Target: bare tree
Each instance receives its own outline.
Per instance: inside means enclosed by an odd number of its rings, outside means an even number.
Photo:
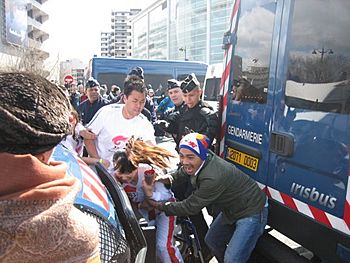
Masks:
[[[40,75],[46,78],[50,78],[55,68],[46,69],[44,61],[48,58],[48,54],[37,48],[33,47],[21,47],[13,45],[12,50],[12,55],[7,56],[6,62],[2,63],[1,68],[2,70],[13,71],[21,71],[32,72]],[[58,61],[57,61],[53,67],[57,67]]]
[[[324,57],[322,59],[311,57],[303,57],[295,55],[290,57],[289,62],[289,77],[294,80],[298,82],[309,83],[326,83],[335,82],[347,79],[350,73],[350,59],[342,55],[335,55]]]

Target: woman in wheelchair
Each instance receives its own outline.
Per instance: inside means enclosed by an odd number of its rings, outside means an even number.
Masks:
[[[151,147],[142,141],[131,138],[127,144],[126,150],[118,150],[114,155],[113,160],[115,173],[114,174],[115,178],[123,184],[124,189],[128,196],[135,210],[145,218],[149,225],[156,225],[156,251],[158,259],[162,262],[183,262],[180,252],[174,243],[173,237],[176,218],[173,216],[167,216],[162,212],[158,211],[147,205],[146,198],[142,189],[142,183],[144,179],[146,182],[150,179],[152,182],[154,176],[161,175],[163,169],[169,166],[169,158],[174,156],[165,149],[155,146]],[[153,190],[152,199],[160,201],[175,201],[172,191],[160,182],[155,182]]]

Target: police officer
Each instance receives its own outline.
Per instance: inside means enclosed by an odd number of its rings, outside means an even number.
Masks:
[[[80,103],[80,94],[77,89],[77,85],[75,83],[71,83],[69,87],[70,99],[71,104],[75,110],[77,110]]]
[[[168,86],[167,91],[168,95],[172,102],[173,102],[174,106],[165,111],[162,116],[162,120],[157,121],[155,127],[156,131],[162,130],[167,132],[171,134],[177,144],[180,140],[177,138],[178,132],[178,120],[181,114],[183,113],[186,106],[184,102],[183,94],[181,88],[180,89],[181,82],[174,79],[168,79]]]
[[[108,104],[108,100],[105,99],[101,97],[100,92],[100,85],[96,79],[90,78],[87,82],[86,87],[86,91],[88,99],[81,103],[78,108],[78,112],[82,121],[83,126],[84,125],[88,124],[98,110],[103,106]]]
[[[185,80],[181,84],[181,88],[184,96],[184,100],[186,107],[180,119],[179,124],[179,139],[181,140],[183,136],[191,132],[195,132],[200,133],[206,135],[210,139],[210,143],[212,143],[219,130],[219,121],[217,112],[208,104],[201,100],[202,89],[200,88],[200,84],[196,77],[194,73],[188,75]]]
[[[202,89],[200,88],[200,84],[193,72],[192,74],[188,75],[185,80],[181,82],[180,87],[183,94],[184,106],[180,106],[181,110],[176,111],[169,113],[165,119],[169,123],[165,125],[163,124],[164,129],[168,132],[176,135],[174,137],[177,147],[183,136],[191,132],[197,132],[206,135],[212,143],[219,130],[219,121],[217,112],[208,104],[201,100]]]
[[[183,94],[181,88],[181,82],[180,82],[175,79],[169,79],[168,82],[168,90],[167,88],[169,98],[171,99],[174,104],[174,108],[165,113],[168,115],[175,112],[179,111],[181,114],[183,111],[185,106],[184,101]]]

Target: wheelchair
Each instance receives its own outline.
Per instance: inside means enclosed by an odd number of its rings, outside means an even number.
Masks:
[[[195,227],[191,220],[187,217],[177,217],[177,224],[175,228],[174,239],[176,244],[180,251],[182,256],[185,263],[205,263],[203,256],[200,243],[199,241],[197,232]]]

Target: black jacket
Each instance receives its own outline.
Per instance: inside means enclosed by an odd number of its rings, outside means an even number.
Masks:
[[[192,108],[185,106],[183,110],[175,120],[175,125],[177,130],[176,141],[177,145],[178,145],[182,137],[187,134],[193,132],[197,132],[206,135],[210,140],[211,143],[219,131],[219,120],[217,112],[213,110],[213,108],[206,103],[200,100],[198,104]]]
[[[162,127],[161,128],[172,135],[174,139],[177,144],[179,143],[178,136],[179,125],[178,125],[180,117],[183,114],[187,107],[186,106],[183,101],[183,103],[182,104],[177,106],[177,105],[164,113],[162,117],[163,120],[167,122],[167,126],[165,128],[164,126]]]
[[[105,99],[101,97],[98,97],[100,98],[92,103],[90,103],[90,101],[88,99],[81,103],[78,108],[78,112],[83,125],[84,125],[88,124],[98,110],[105,105],[109,104],[108,100]]]

